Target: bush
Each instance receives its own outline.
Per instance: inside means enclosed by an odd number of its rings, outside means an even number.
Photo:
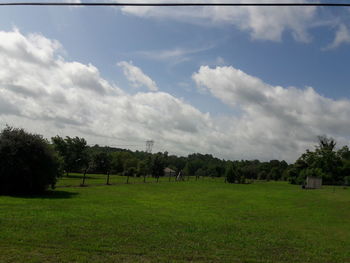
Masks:
[[[16,194],[39,193],[44,191],[50,186],[53,188],[58,177],[62,174],[61,161],[51,145],[40,135],[32,134],[26,132],[22,129],[18,129],[7,127],[0,132],[0,194]]]
[[[239,176],[237,170],[231,162],[229,162],[226,168],[225,174],[226,178],[226,181],[229,183],[236,183],[236,182],[239,178]]]

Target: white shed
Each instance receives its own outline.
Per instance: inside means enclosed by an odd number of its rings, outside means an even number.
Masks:
[[[167,167],[164,169],[164,176],[168,177],[175,176],[176,172],[173,170]]]
[[[308,189],[317,189],[321,188],[322,184],[322,178],[314,177],[310,177],[310,176],[306,178],[306,184],[305,188]]]

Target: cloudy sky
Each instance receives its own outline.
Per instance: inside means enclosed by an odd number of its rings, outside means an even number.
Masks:
[[[49,138],[55,135],[85,137],[90,144],[110,145],[133,149],[144,150],[146,140],[155,140],[154,151],[167,151],[172,154],[185,155],[195,152],[208,153],[227,159],[283,159],[292,162],[308,148],[313,148],[319,134],[335,137],[339,146],[350,143],[350,9],[331,7],[149,7],[0,7],[0,129],[7,125],[21,127]]]

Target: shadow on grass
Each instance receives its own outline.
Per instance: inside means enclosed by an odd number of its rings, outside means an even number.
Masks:
[[[86,177],[86,179],[100,179],[106,176],[107,175],[99,175],[91,174],[87,174]],[[83,175],[70,175],[66,176],[60,177],[60,179],[65,179],[63,178],[70,179],[83,179]],[[112,174],[111,176],[113,176]]]
[[[22,198],[37,199],[67,199],[72,198],[77,195],[79,194],[75,192],[62,191],[58,190],[49,190],[41,194],[12,194],[7,196]]]

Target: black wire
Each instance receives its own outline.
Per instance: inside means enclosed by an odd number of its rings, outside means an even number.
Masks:
[[[145,3],[141,2],[137,3],[100,3],[96,2],[82,3],[77,3],[55,2],[7,2],[5,3],[0,3],[0,6],[148,6],[152,7],[161,6],[165,7],[184,6],[321,6],[346,7],[350,7],[350,3],[292,3],[294,2],[286,3]]]

